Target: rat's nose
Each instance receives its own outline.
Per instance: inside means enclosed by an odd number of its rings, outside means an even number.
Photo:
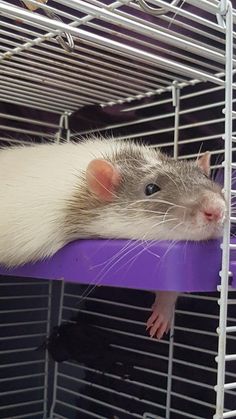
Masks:
[[[222,209],[211,207],[208,208],[203,210],[204,217],[209,221],[213,221],[217,222],[223,219],[223,213]]]

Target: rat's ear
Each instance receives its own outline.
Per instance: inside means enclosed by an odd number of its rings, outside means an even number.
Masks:
[[[100,200],[110,202],[108,201],[112,201],[115,196],[116,189],[119,185],[121,178],[119,170],[106,160],[98,159],[94,159],[88,164],[86,172],[86,178],[89,191],[95,194]]]
[[[210,152],[207,151],[200,157],[196,160],[196,163],[201,170],[208,176],[210,176],[210,161],[211,157]]]

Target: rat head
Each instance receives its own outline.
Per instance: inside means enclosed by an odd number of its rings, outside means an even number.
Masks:
[[[90,207],[93,214],[89,224],[91,235],[114,238],[124,238],[154,240],[204,240],[221,236],[226,210],[225,201],[221,191],[221,187],[209,178],[210,168],[210,154],[206,153],[195,161],[176,161],[153,149],[141,145],[125,144],[116,145],[112,153],[105,154],[103,159],[95,159],[91,161],[87,168],[86,174],[87,190],[91,197]]]

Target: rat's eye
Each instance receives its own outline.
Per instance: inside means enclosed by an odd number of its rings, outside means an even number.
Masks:
[[[161,190],[161,189],[157,184],[152,183],[148,184],[145,188],[145,193],[148,197],[149,196]]]

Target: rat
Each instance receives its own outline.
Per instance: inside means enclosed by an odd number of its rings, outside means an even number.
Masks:
[[[93,138],[77,143],[62,143],[25,145],[3,148],[0,152],[1,203],[0,212],[0,264],[9,267],[13,267],[50,257],[66,244],[74,240],[84,238],[100,238],[142,240],[206,240],[221,237],[226,211],[226,205],[220,186],[210,179],[210,153],[205,153],[195,161],[175,160],[163,154],[157,149],[128,141],[118,141],[112,138]],[[147,326],[150,336],[160,338],[169,330],[178,293],[173,291],[158,291],[156,296],[151,315],[147,322]]]

